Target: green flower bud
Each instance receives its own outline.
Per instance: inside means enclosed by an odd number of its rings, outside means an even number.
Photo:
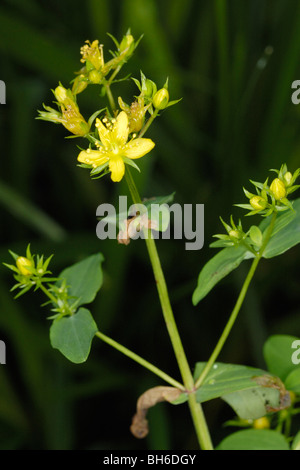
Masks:
[[[85,79],[85,75],[81,74],[82,75],[77,76],[73,83],[72,92],[75,96],[76,95],[80,93],[85,90],[88,85],[88,83]]]
[[[293,177],[291,172],[287,172],[283,175],[285,176],[283,177],[285,182],[287,186],[290,185],[292,178]]]
[[[167,89],[165,88],[160,88],[162,89],[158,90],[154,96],[153,101],[153,105],[156,109],[161,110],[166,108],[168,104],[169,100],[169,93]]]
[[[270,187],[270,189],[274,196],[276,200],[279,200],[285,197],[286,195],[286,190],[285,185],[279,178],[275,178],[271,184]]]
[[[144,89],[145,88],[144,92],[144,96],[151,99],[153,95],[155,95],[157,91],[157,87],[155,83],[151,80],[150,79],[146,79],[144,85],[145,85]]]
[[[134,43],[134,39],[132,35],[130,34],[128,34],[124,36],[119,46],[119,52],[121,53],[127,50],[128,48],[128,53],[130,53],[133,51]]]
[[[90,71],[88,75],[89,81],[94,84],[100,84],[102,80],[102,74],[98,71],[94,69]]]
[[[249,201],[254,210],[261,210],[265,209],[267,205],[267,201],[260,196],[253,196]]]
[[[240,231],[236,230],[230,230],[229,232],[229,236],[232,238],[236,239],[240,239],[242,234],[241,233]]]

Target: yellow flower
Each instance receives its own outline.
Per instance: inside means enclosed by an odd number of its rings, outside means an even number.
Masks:
[[[80,61],[84,64],[87,60],[96,70],[100,70],[103,66],[104,64],[103,53],[103,47],[101,44],[99,47],[99,41],[95,39],[92,43],[88,40],[87,40],[85,45],[81,47],[80,52],[82,56],[81,60]]]
[[[96,168],[108,162],[110,172],[112,181],[119,182],[123,178],[125,171],[125,167],[124,158],[135,159],[140,158],[152,150],[155,145],[151,139],[143,138],[133,138],[128,141],[129,132],[128,115],[122,110],[115,119],[111,123],[104,117],[105,126],[97,117],[96,121],[96,125],[101,143],[96,143],[98,150],[87,149],[86,151],[81,151],[77,158],[79,162],[90,165],[94,168]]]
[[[134,132],[139,132],[143,126],[146,113],[151,104],[151,103],[144,107],[144,98],[142,94],[138,96],[136,101],[132,102],[130,106],[125,103],[124,102],[121,97],[118,98],[118,102],[121,109],[126,112],[128,117],[129,127],[129,133]]]

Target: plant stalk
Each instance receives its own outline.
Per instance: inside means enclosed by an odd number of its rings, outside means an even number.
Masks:
[[[195,387],[198,388],[202,385],[209,372],[213,366],[223,347],[228,337],[235,322],[244,300],[249,287],[251,281],[254,275],[258,265],[261,259],[272,234],[277,214],[277,212],[274,212],[269,226],[266,233],[264,240],[260,249],[257,253],[252,263],[243,285],[235,305],[232,311],[228,321],[214,350],[200,375],[195,384]]]
[[[146,245],[152,266],[159,297],[165,322],[184,384],[185,388],[189,395],[188,398],[189,407],[200,446],[204,450],[212,450],[213,448],[206,421],[200,404],[196,402],[194,381],[183,347],[171,306],[167,287],[156,246],[155,241],[152,237],[151,230],[145,230],[144,231]],[[126,179],[134,204],[141,204],[141,199],[130,171],[127,167],[126,169]]]

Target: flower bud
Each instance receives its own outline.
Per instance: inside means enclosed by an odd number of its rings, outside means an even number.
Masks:
[[[134,46],[134,39],[132,35],[130,34],[128,34],[124,36],[119,46],[119,52],[121,53],[127,50],[129,48],[128,53],[131,53],[133,48],[130,46]]]
[[[229,232],[229,236],[234,239],[240,239],[241,237],[241,232],[237,230],[230,230]]]
[[[26,276],[30,276],[32,273],[31,271],[26,268],[30,267],[30,268],[34,267],[34,265],[33,260],[29,260],[28,258],[24,257],[18,257],[16,261],[17,268],[19,269],[20,273]]]
[[[254,210],[261,210],[265,209],[267,205],[267,201],[260,196],[253,196],[249,201]]]
[[[54,94],[55,96],[58,101],[58,102],[63,103],[67,98],[67,91],[63,86],[59,86],[55,88]]]
[[[253,423],[253,428],[256,429],[266,429],[270,428],[270,423],[268,418],[266,417],[260,417],[262,418],[255,419]]]
[[[90,82],[94,84],[100,84],[102,80],[102,74],[98,71],[94,69],[90,71],[88,77]]]
[[[158,90],[154,96],[153,100],[153,104],[156,109],[161,110],[166,108],[168,104],[169,100],[169,93],[167,89],[165,88],[160,88],[162,89]]]
[[[276,200],[279,200],[285,197],[286,195],[286,189],[284,184],[279,178],[275,178],[271,184],[270,186],[270,190],[271,190]]]
[[[144,95],[146,98],[150,98],[150,99],[155,95],[157,91],[157,87],[155,83],[151,80],[150,79],[146,79],[144,85],[144,90],[143,88]]]
[[[75,78],[74,83],[73,81],[72,92],[75,96],[85,90],[88,85],[88,83],[85,79],[85,75],[81,74]]]
[[[288,186],[290,185],[292,178],[293,177],[291,172],[287,172],[283,175],[285,176],[283,177],[286,184]]]

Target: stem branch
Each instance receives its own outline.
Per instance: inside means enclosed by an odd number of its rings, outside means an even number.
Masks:
[[[227,323],[215,348],[202,372],[196,382],[194,387],[198,388],[202,385],[206,377],[213,366],[223,347],[225,342],[227,339],[235,322],[249,287],[251,281],[253,277],[259,262],[263,255],[265,249],[270,239],[274,226],[277,214],[278,213],[274,212],[269,226],[265,235],[263,243],[259,251],[253,261],[250,268],[241,290],[235,305]]]
[[[119,343],[102,333],[98,331],[96,334],[96,336],[122,353],[128,357],[132,359],[158,376],[174,387],[184,391],[185,387],[177,381],[161,370],[141,357]]]

